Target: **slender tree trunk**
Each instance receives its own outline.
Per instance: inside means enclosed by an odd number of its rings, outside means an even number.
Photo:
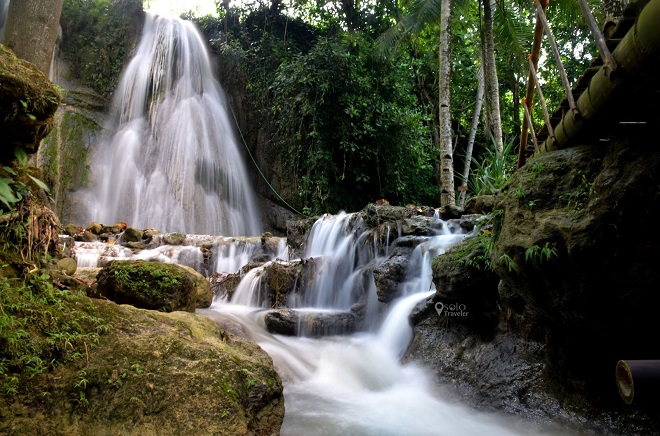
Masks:
[[[32,63],[48,77],[59,29],[59,21],[64,0],[10,0],[4,40],[5,45],[11,49],[17,56]]]
[[[489,101],[488,105],[490,122],[492,126],[496,147],[497,155],[501,154],[503,150],[503,144],[500,108],[499,101],[499,86],[495,56],[493,24],[493,0],[483,0],[484,24],[484,70],[486,81],[486,88],[488,89]]]
[[[222,0],[222,6],[224,10],[224,21],[225,43],[228,42],[229,29],[228,28],[228,18],[230,11],[230,0]]]
[[[439,59],[439,127],[440,161],[441,207],[445,208],[450,207],[455,207],[454,175],[451,130],[450,91],[450,28],[451,0],[441,0]]]
[[[469,176],[471,164],[474,143],[478,126],[479,117],[482,107],[485,90],[483,71],[483,64],[479,69],[477,78],[478,82],[478,86],[474,112],[466,150],[465,163],[460,192],[459,206],[464,208],[467,189],[467,183]]]

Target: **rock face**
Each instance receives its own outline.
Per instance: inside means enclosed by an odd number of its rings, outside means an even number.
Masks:
[[[18,58],[9,50],[0,44],[0,135],[2,142],[0,149],[0,162],[9,164],[14,158],[14,148],[18,146],[23,147],[28,154],[36,153],[40,142],[52,130],[52,118],[60,101],[60,96],[46,76],[31,64]]]
[[[168,312],[182,310],[193,312],[198,307],[210,307],[211,296],[210,285],[206,279],[191,268],[178,265],[153,262],[112,261],[101,270],[97,277],[97,287],[100,294],[110,300],[120,304],[130,304],[137,307]]]
[[[254,344],[225,332],[209,318],[181,312],[166,314],[117,305],[111,302],[94,300],[100,316],[106,320],[109,328],[97,344],[89,344],[88,356],[73,368],[69,365],[58,366],[47,376],[36,377],[28,392],[0,398],[0,434],[83,434],[106,435],[126,434],[145,435],[150,434],[171,435],[194,434],[241,435],[278,435],[284,414],[283,384],[273,367],[271,358],[260,348]]]
[[[639,140],[614,142],[607,147],[577,147],[535,157],[516,173],[497,197],[471,203],[492,211],[492,220],[479,235],[438,257],[434,263],[434,279],[438,292],[413,312],[414,337],[405,360],[426,364],[443,384],[453,387],[456,394],[478,406],[533,416],[540,421],[578,428],[587,434],[657,434],[660,430],[657,412],[640,405],[626,406],[619,398],[614,380],[615,366],[618,359],[653,359],[659,351],[648,339],[648,332],[656,331],[655,298],[660,277],[656,262],[660,236],[651,230],[660,210],[657,187],[660,174],[660,152]],[[466,316],[450,316],[442,309],[453,303],[465,305]]]
[[[346,334],[354,333],[356,325],[355,314],[348,312],[302,311],[286,309],[270,310],[265,316],[264,320],[267,328],[271,333],[293,336],[309,336],[313,337]]]

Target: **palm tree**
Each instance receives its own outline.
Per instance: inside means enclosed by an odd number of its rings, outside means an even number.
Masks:
[[[492,129],[492,133],[495,140],[497,154],[501,154],[503,150],[503,146],[502,127],[499,97],[499,86],[495,55],[495,43],[493,27],[493,12],[494,0],[483,0],[483,34],[482,43],[483,65],[485,80],[485,85],[488,91],[489,99],[489,119]]]
[[[451,132],[450,85],[451,62],[450,57],[450,43],[451,35],[450,30],[451,0],[442,0],[440,8],[440,31],[439,54],[439,72],[438,76],[439,90],[439,132],[440,166],[441,208],[455,208],[454,172],[453,165],[453,152]]]

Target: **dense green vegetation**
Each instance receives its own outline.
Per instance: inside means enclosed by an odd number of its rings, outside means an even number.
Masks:
[[[219,17],[193,17],[220,56],[227,81],[243,84],[262,126],[270,126],[271,143],[288,166],[298,197],[289,199],[298,209],[309,213],[332,212],[340,209],[355,210],[370,202],[383,197],[396,204],[419,203],[439,205],[438,167],[438,26],[431,18],[415,33],[407,31],[401,18],[415,8],[414,2],[366,2],[357,7],[348,2],[294,4],[286,9],[278,2],[252,2],[239,7],[219,8]],[[511,171],[517,147],[521,116],[519,101],[526,86],[526,54],[531,48],[533,16],[529,7],[513,4],[499,5],[495,12],[496,55],[503,137],[507,156],[500,158],[492,146],[492,119],[483,115],[476,136],[474,159],[477,171],[468,187],[471,195],[497,190]],[[451,127],[456,172],[461,173],[473,115],[482,50],[480,34],[483,20],[479,3],[459,2],[452,17]],[[582,26],[576,26],[575,7],[557,9],[555,31],[566,66],[573,80],[588,61],[591,47]],[[559,78],[552,68],[543,74],[548,89],[546,96],[550,107],[556,107],[562,97]],[[232,76],[243,75],[243,82]]]
[[[248,146],[282,162],[288,186],[285,200],[307,214],[359,209],[369,202],[384,198],[395,204],[412,203],[438,205],[440,197],[439,177],[441,141],[438,102],[439,2],[428,0],[389,1],[383,2],[293,2],[287,5],[280,1],[218,2],[218,16],[195,17],[192,12],[183,17],[196,21],[220,59],[222,82],[233,84],[244,97],[242,109],[250,114],[250,127],[260,129],[259,139],[253,138]],[[520,102],[525,93],[527,77],[527,55],[531,48],[534,14],[530,5],[517,2],[497,2],[492,5],[495,62],[501,122],[495,119],[488,85],[472,155],[467,151],[477,95],[477,83],[486,80],[482,74],[487,48],[484,44],[484,3],[459,1],[454,3],[451,20],[451,140],[457,187],[466,161],[477,163],[467,196],[479,194],[484,178],[506,179],[502,164],[512,164],[512,158],[499,159],[491,169],[491,158],[499,156],[502,143],[509,144],[508,154],[517,153],[522,113]],[[104,94],[111,92],[134,41],[139,17],[131,22],[118,18],[128,11],[134,14],[137,0],[66,0],[62,16],[63,50],[81,80]],[[553,3],[547,12],[570,80],[575,79],[595,51],[574,2]],[[541,75],[549,108],[556,108],[564,94],[547,43],[541,53],[544,60]],[[542,119],[541,109],[535,105],[533,118]],[[501,124],[502,142],[495,126]],[[600,13],[594,2],[592,11]]]
[[[59,231],[57,220],[52,211],[43,206],[46,199],[41,189],[44,185],[27,165],[27,154],[19,148],[13,165],[0,168],[0,228],[0,395],[11,395],[31,389],[31,383],[57,366],[83,358],[107,327],[104,321],[96,315],[96,311],[84,292],[65,284],[66,280],[62,273],[52,268],[57,257],[61,256],[57,243]]]
[[[63,35],[61,49],[65,57],[70,63],[70,71],[75,77],[101,94],[108,95],[114,90],[123,67],[131,52],[141,24],[141,0],[65,0],[60,21]]]

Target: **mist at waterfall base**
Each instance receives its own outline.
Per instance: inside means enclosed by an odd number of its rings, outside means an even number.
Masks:
[[[163,232],[173,232],[233,236],[248,236],[261,234],[260,219],[243,159],[222,89],[215,78],[205,43],[193,24],[176,18],[168,18],[147,14],[144,30],[135,54],[123,73],[114,95],[107,132],[103,139],[91,149],[92,161],[90,189],[79,194],[86,207],[86,216],[80,220],[85,223],[94,221],[109,224],[121,221],[135,228],[155,228]]]
[[[497,435],[552,434],[532,424],[511,418],[477,412],[445,396],[423,369],[412,365],[403,366],[399,362],[413,334],[408,318],[413,307],[436,291],[432,282],[431,263],[433,258],[467,236],[459,229],[450,229],[444,222],[438,236],[428,237],[415,249],[410,259],[408,276],[400,288],[401,296],[387,306],[377,301],[373,278],[370,268],[385,259],[390,247],[381,250],[370,232],[355,236],[349,228],[352,215],[340,214],[321,218],[312,228],[305,256],[316,262],[314,283],[303,293],[311,298],[301,298],[296,291],[289,295],[286,306],[300,311],[348,311],[360,298],[365,307],[366,317],[363,330],[349,335],[314,337],[273,335],[266,330],[264,319],[269,308],[267,302],[260,299],[260,268],[253,269],[243,279],[230,300],[216,299],[211,308],[197,311],[224,324],[239,325],[241,331],[261,346],[273,358],[276,369],[284,381],[286,413],[281,435]],[[370,279],[366,295],[357,297],[354,291],[366,273]]]

